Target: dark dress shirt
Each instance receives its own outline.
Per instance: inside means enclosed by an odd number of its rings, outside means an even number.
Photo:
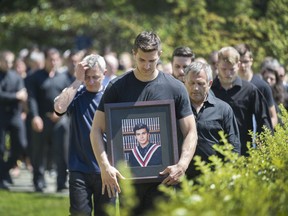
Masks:
[[[197,128],[198,140],[198,144],[196,150],[195,155],[201,156],[201,159],[208,162],[209,156],[214,155],[220,155],[213,149],[213,145],[218,144],[222,145],[223,144],[220,139],[219,131],[223,131],[226,136],[228,143],[233,144],[233,152],[240,154],[240,139],[239,132],[235,116],[231,107],[225,102],[217,98],[210,93],[209,92],[207,99],[201,108],[198,113],[197,113],[195,108],[191,105],[195,117]],[[194,177],[199,173],[195,171],[194,162],[193,159],[186,173],[188,178]]]
[[[16,71],[8,70],[10,71],[4,72],[0,71],[0,125],[6,127],[6,126],[11,124],[18,125],[19,121],[23,121],[21,119],[22,103],[17,99],[16,94],[19,91],[24,88],[24,82],[22,78],[18,75]]]
[[[265,126],[273,132],[271,120],[269,113],[269,109],[266,101],[263,96],[254,84],[248,82],[240,79],[238,76],[233,83],[233,87],[227,90],[222,87],[220,82],[218,78],[215,79],[212,86],[212,89],[216,97],[217,97],[228,103],[232,108],[236,117],[240,133],[241,149],[241,155],[247,155],[247,142],[252,142],[252,138],[248,131],[253,131],[253,122],[252,117],[254,113],[257,124],[257,132],[259,133],[263,131],[263,126]]]

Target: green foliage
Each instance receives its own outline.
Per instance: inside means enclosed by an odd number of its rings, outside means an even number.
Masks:
[[[173,50],[178,46],[185,45],[191,47],[196,56],[207,57],[211,51],[218,50],[224,46],[235,45],[239,43],[248,43],[254,50],[254,71],[258,72],[258,67],[265,56],[271,56],[279,59],[282,64],[287,63],[288,59],[287,47],[288,43],[288,0],[244,0],[236,1],[214,0],[148,0],[144,1],[136,0],[85,0],[81,1],[69,0],[50,1],[46,0],[31,0],[23,2],[19,0],[11,1],[6,0],[0,15],[0,48],[7,48],[17,51],[24,47],[28,47],[36,43],[42,46],[55,46],[63,50],[75,47],[75,37],[83,35],[90,36],[93,40],[93,48],[103,53],[107,50],[112,50],[118,53],[131,50],[135,35],[144,30],[152,30],[158,33],[163,43],[162,61],[170,61]]]
[[[132,185],[132,180],[130,179],[132,176],[130,171],[126,164],[122,163],[121,163],[117,166],[119,166],[119,170],[126,178],[125,180],[121,180],[120,182],[120,186],[122,189],[120,196],[121,196],[120,203],[120,215],[123,216],[129,216],[131,212],[132,209],[137,205],[139,201],[135,196],[135,189]]]
[[[135,196],[135,189],[132,185],[131,174],[130,170],[124,162],[120,162],[117,165],[118,170],[124,175],[126,179],[124,180],[120,180],[119,185],[120,183],[121,192],[119,195],[117,194],[116,208],[116,212],[115,213],[115,208],[111,206],[107,206],[106,211],[108,215],[115,216],[130,216],[130,212],[131,213],[133,208],[137,205],[139,201],[138,200]]]
[[[214,156],[210,156],[211,163],[205,163],[198,157],[195,158],[196,164],[203,174],[198,177],[195,181],[184,179],[181,185],[181,189],[177,191],[168,187],[161,186],[161,190],[165,192],[169,197],[169,201],[165,200],[158,201],[157,209],[147,215],[161,215],[165,216],[169,215],[178,216],[204,216],[237,215],[241,216],[252,215],[260,216],[265,215],[288,215],[288,168],[288,112],[281,105],[281,110],[283,114],[283,126],[277,125],[275,134],[273,135],[267,130],[259,135],[256,141],[257,147],[253,149],[249,149],[250,157],[239,156],[231,151],[231,145],[228,144],[223,133],[220,135],[225,142],[224,146],[215,146],[216,151],[224,155],[224,160]]]

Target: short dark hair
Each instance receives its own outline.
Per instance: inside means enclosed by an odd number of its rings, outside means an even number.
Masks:
[[[143,31],[136,37],[133,48],[134,52],[138,52],[138,48],[142,50],[144,52],[159,51],[161,51],[161,41],[159,37],[156,33],[153,32]]]
[[[247,44],[239,44],[233,47],[239,52],[240,56],[244,56],[247,52],[248,53],[250,58],[254,57],[253,56],[252,51],[249,45]]]
[[[53,54],[57,54],[61,57],[62,57],[60,51],[56,48],[52,47],[47,49],[44,51],[45,58],[47,58],[51,55]]]
[[[195,59],[195,55],[193,51],[188,47],[184,46],[180,46],[182,47],[178,47],[173,51],[172,58],[172,62],[175,56],[180,57],[190,57],[193,62]]]
[[[133,129],[134,134],[136,134],[136,131],[142,129],[146,129],[147,133],[149,133],[149,128],[146,124],[142,123],[139,123],[135,125]]]

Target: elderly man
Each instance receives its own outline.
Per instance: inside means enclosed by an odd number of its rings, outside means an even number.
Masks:
[[[195,61],[185,68],[185,85],[189,95],[192,109],[196,120],[198,139],[198,143],[195,154],[201,156],[202,160],[209,162],[208,161],[209,156],[217,154],[213,147],[216,144],[220,145],[223,144],[218,131],[223,131],[227,138],[228,142],[233,146],[233,152],[240,154],[240,138],[237,123],[232,108],[225,102],[217,98],[209,91],[212,85],[212,71],[210,66],[205,63]],[[190,163],[189,169],[186,172],[189,179],[197,176],[199,172],[195,168],[193,163]]]
[[[70,127],[71,129],[69,144],[70,149],[69,154],[69,164],[68,162],[69,175],[70,215],[90,215],[94,206],[94,215],[106,215],[104,209],[104,205],[114,201],[108,197],[107,192],[105,195],[101,195],[101,188],[102,190],[100,169],[93,153],[89,135],[94,114],[102,97],[104,90],[103,81],[106,70],[106,66],[103,56],[92,54],[85,57],[75,68],[75,81],[63,91],[60,95],[55,98],[54,107],[55,110],[58,115],[62,115],[66,113],[71,119]],[[93,205],[92,202],[92,196],[93,198]]]

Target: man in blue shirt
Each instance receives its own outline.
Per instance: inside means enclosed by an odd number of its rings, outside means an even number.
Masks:
[[[70,205],[70,215],[91,215],[93,205],[94,207],[94,215],[105,215],[105,212],[103,208],[104,204],[111,203],[115,201],[109,198],[107,194],[101,195],[102,186],[100,170],[92,149],[89,136],[94,115],[103,94],[104,88],[102,84],[106,70],[106,65],[103,57],[96,55],[88,55],[76,67],[75,72],[76,80],[57,97],[55,98],[54,109],[57,114],[62,115],[67,112],[71,119],[70,130],[70,135],[69,162],[68,166],[69,172],[69,183]],[[92,194],[93,198],[94,204],[92,205]]]

